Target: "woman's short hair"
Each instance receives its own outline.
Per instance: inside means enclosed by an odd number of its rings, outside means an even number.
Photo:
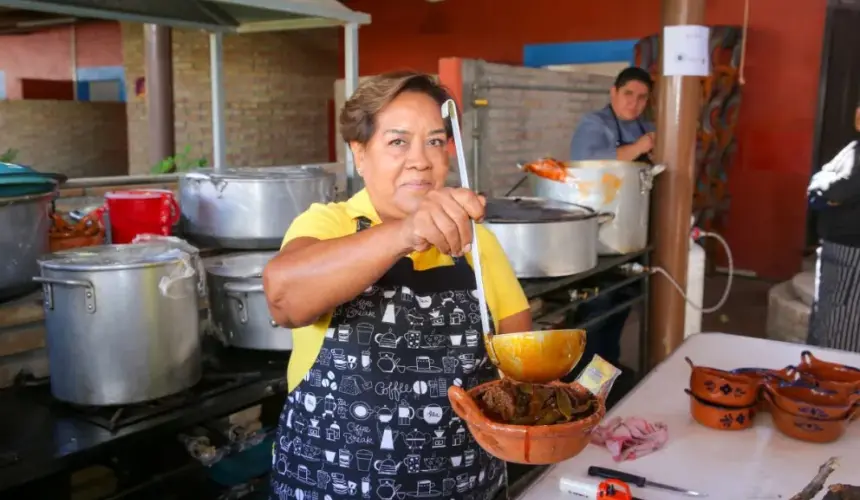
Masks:
[[[433,77],[427,74],[409,71],[397,71],[374,76],[361,83],[354,93],[346,102],[339,117],[342,138],[346,143],[355,142],[362,144],[367,144],[375,132],[377,115],[390,103],[403,92],[416,92],[424,94],[432,98],[441,107],[444,102],[451,98],[447,89],[435,81]],[[446,120],[445,127],[449,139],[451,135],[450,123]]]

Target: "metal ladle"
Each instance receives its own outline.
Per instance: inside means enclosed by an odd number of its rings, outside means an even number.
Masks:
[[[585,349],[586,332],[580,329],[533,331],[507,334],[495,336],[490,325],[485,293],[476,227],[476,223],[472,220],[472,235],[471,253],[485,344],[491,361],[506,376],[516,381],[534,383],[547,383],[561,378],[568,374],[579,361]],[[450,119],[451,123],[462,187],[470,190],[470,186],[456,105],[454,101],[449,99],[441,106],[442,118]]]

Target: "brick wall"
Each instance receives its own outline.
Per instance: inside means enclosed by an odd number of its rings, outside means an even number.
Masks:
[[[224,36],[224,71],[227,160],[230,165],[267,166],[327,161],[329,154],[327,102],[331,99],[333,85],[339,71],[338,34],[336,29],[309,30]],[[173,30],[174,88],[177,150],[191,146],[193,154],[212,158],[209,50],[208,35],[204,32]],[[123,56],[128,88],[129,165],[132,174],[149,172],[151,166],[147,155],[147,129],[145,100],[134,95],[135,81],[144,75],[143,27],[138,24],[122,24]]]
[[[10,148],[19,150],[17,161],[45,172],[58,172],[74,177],[124,175],[128,172],[128,142],[125,107],[122,103],[96,103],[65,101],[18,100],[14,101],[0,101],[0,151]]]
[[[504,195],[522,177],[516,163],[547,155],[568,161],[571,136],[583,114],[598,109],[608,103],[609,91],[615,77],[581,72],[566,72],[489,63],[484,61],[463,59],[461,68],[463,105],[462,129],[467,162],[473,166],[476,143],[473,139],[477,136],[477,143],[479,172],[477,186],[480,191],[496,196]],[[528,194],[528,185],[524,185],[513,194]],[[540,89],[542,87],[562,88],[566,91]],[[486,105],[475,105],[475,100],[486,100]],[[442,75],[442,82],[451,85]]]

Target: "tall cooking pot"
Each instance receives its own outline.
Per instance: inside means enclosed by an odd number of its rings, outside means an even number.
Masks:
[[[599,225],[613,218],[611,214],[603,214],[586,207],[559,201],[537,198],[509,197],[487,200],[484,225],[496,236],[518,278],[544,278],[565,276],[587,271],[596,266],[598,261],[597,248]]]
[[[196,384],[201,379],[201,344],[199,332],[198,277],[188,253],[162,243],[142,243],[136,244],[89,247],[53,253],[40,259],[41,276],[32,278],[43,286],[46,334],[52,393],[59,400],[79,405],[100,406],[132,404],[164,397],[180,392]]]
[[[231,255],[208,260],[206,266],[208,285],[210,292],[210,305],[214,326],[220,330],[221,337],[226,339],[228,344],[240,348],[263,350],[286,351],[292,349],[292,330],[279,327],[270,317],[262,285],[262,272],[265,265],[275,256],[277,252],[256,252]]]
[[[532,174],[528,174],[533,194],[538,197],[568,202],[585,206],[600,212],[614,213],[614,219],[602,225],[599,235],[598,251],[600,255],[627,254],[645,249],[648,243],[650,196],[654,177],[664,170],[665,166],[651,166],[645,163],[608,160],[568,162],[567,182],[554,181]]]
[[[286,231],[293,220],[313,203],[328,203],[335,199],[335,174],[327,172],[320,166],[309,165],[305,166],[246,168],[230,168],[218,173],[212,169],[200,169],[189,172],[180,177],[179,186],[181,217],[181,231],[188,238],[199,244],[212,247],[238,249],[279,249]]]
[[[38,274],[39,270],[37,259],[49,251],[49,233],[51,225],[51,205],[57,194],[56,189],[46,193],[12,197],[0,198],[0,302],[36,290],[39,286],[33,283],[32,277]]]

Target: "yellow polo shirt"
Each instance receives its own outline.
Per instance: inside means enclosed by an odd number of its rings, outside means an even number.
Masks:
[[[478,224],[477,233],[480,249],[487,304],[493,316],[496,329],[499,325],[499,321],[530,308],[528,301],[503,250],[494,235],[488,230]],[[356,218],[364,216],[374,225],[381,223],[366,190],[362,190],[345,202],[313,205],[293,221],[284,238],[282,246],[297,238],[308,237],[323,240],[336,238],[354,234],[356,230]],[[328,313],[313,324],[305,327],[293,329],[293,349],[288,368],[288,387],[290,392],[296,388],[315,362],[323,343],[332,314]],[[454,264],[452,257],[442,254],[434,246],[426,251],[408,254],[416,270],[425,270]],[[471,256],[467,254],[467,261],[471,264]]]

